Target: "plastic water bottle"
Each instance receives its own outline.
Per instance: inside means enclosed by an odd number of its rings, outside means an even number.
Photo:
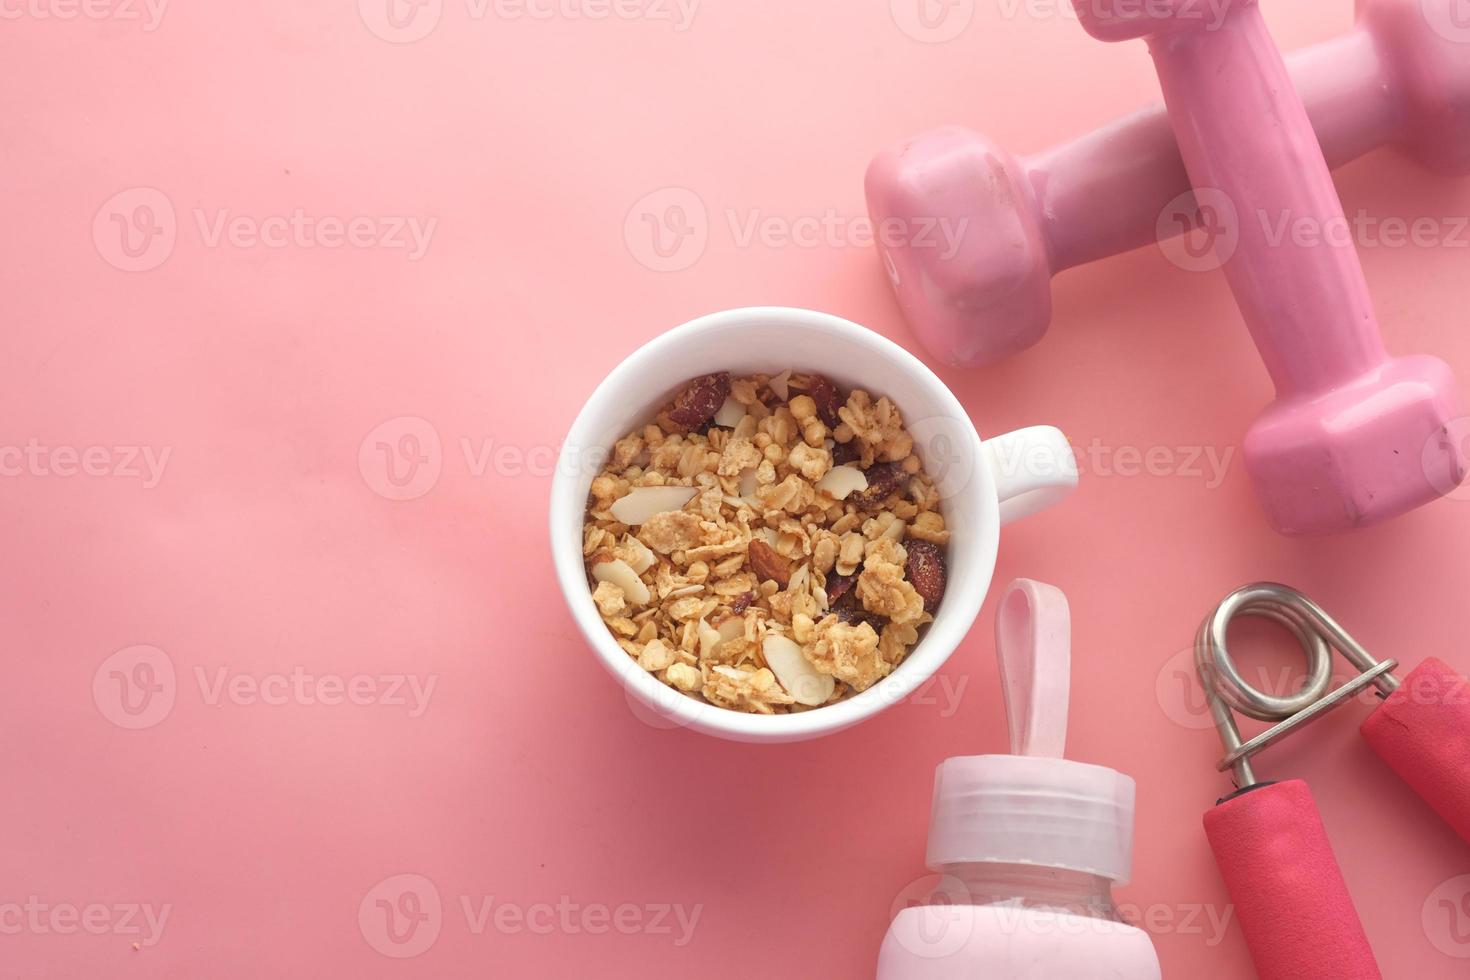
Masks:
[[[1053,587],[1021,579],[1007,590],[998,613],[997,640],[1013,754],[950,758],[937,771],[926,864],[941,880],[927,903],[901,911],[891,925],[880,954],[877,980],[1161,980],[1161,968],[1149,935],[1122,920],[1113,898],[1113,885],[1127,882],[1131,873],[1135,783],[1115,770],[1064,760],[1070,674],[1070,615],[1065,596]]]

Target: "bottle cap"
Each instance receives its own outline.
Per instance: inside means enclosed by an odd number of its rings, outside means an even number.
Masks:
[[[1124,884],[1131,877],[1135,782],[1112,769],[1064,760],[1070,680],[1070,611],[1064,594],[1055,587],[1019,579],[1003,595],[997,617],[997,645],[1013,754],[950,758],[938,767],[926,864],[936,872],[957,863],[1023,864],[1093,874]]]

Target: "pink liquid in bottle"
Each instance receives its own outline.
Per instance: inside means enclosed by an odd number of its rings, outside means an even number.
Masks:
[[[878,980],[1160,980],[1160,965],[1148,934],[1121,921],[1112,899],[1111,881],[1103,877],[1020,865],[973,864],[950,866],[929,904],[904,910],[894,919],[879,955]]]

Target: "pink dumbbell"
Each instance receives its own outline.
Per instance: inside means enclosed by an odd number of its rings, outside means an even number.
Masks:
[[[1243,456],[1273,526],[1286,533],[1320,532],[1374,523],[1428,502],[1459,484],[1467,467],[1461,439],[1449,435],[1458,411],[1453,375],[1441,360],[1424,356],[1391,359],[1385,351],[1357,250],[1351,241],[1304,242],[1294,235],[1275,242],[1266,221],[1242,220],[1234,253],[1224,263],[1226,278],[1278,389],[1278,398],[1246,435]],[[1196,193],[1209,188],[1242,215],[1262,215],[1323,229],[1347,227],[1343,209],[1306,111],[1255,0],[1151,0],[1073,0],[1082,24],[1093,36],[1106,40],[1148,39],[1181,155]]]
[[[975,366],[1004,358],[1039,342],[1051,319],[1050,278],[1059,271],[1156,242],[1162,213],[1191,188],[1164,106],[1158,104],[1057,148],[1018,160],[978,134],[955,126],[933,131],[875,159],[867,175],[869,210],[880,227],[924,229],[943,219],[950,237],[893,235],[883,255],[908,322],[930,353],[951,364]],[[1435,173],[1470,175],[1470,47],[1434,27],[1449,24],[1458,0],[1359,0],[1357,29],[1345,36],[1292,54],[1288,62],[1330,166],[1338,167],[1382,145],[1397,144]]]

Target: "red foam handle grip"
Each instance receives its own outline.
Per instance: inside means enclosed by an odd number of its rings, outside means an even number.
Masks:
[[[1205,815],[1204,826],[1261,980],[1383,980],[1335,857],[1313,796],[1304,781],[1289,781],[1259,786],[1223,802]]]
[[[1376,753],[1465,840],[1470,843],[1470,683],[1440,660],[1430,658],[1410,674],[1401,686],[1362,724],[1361,733]]]

